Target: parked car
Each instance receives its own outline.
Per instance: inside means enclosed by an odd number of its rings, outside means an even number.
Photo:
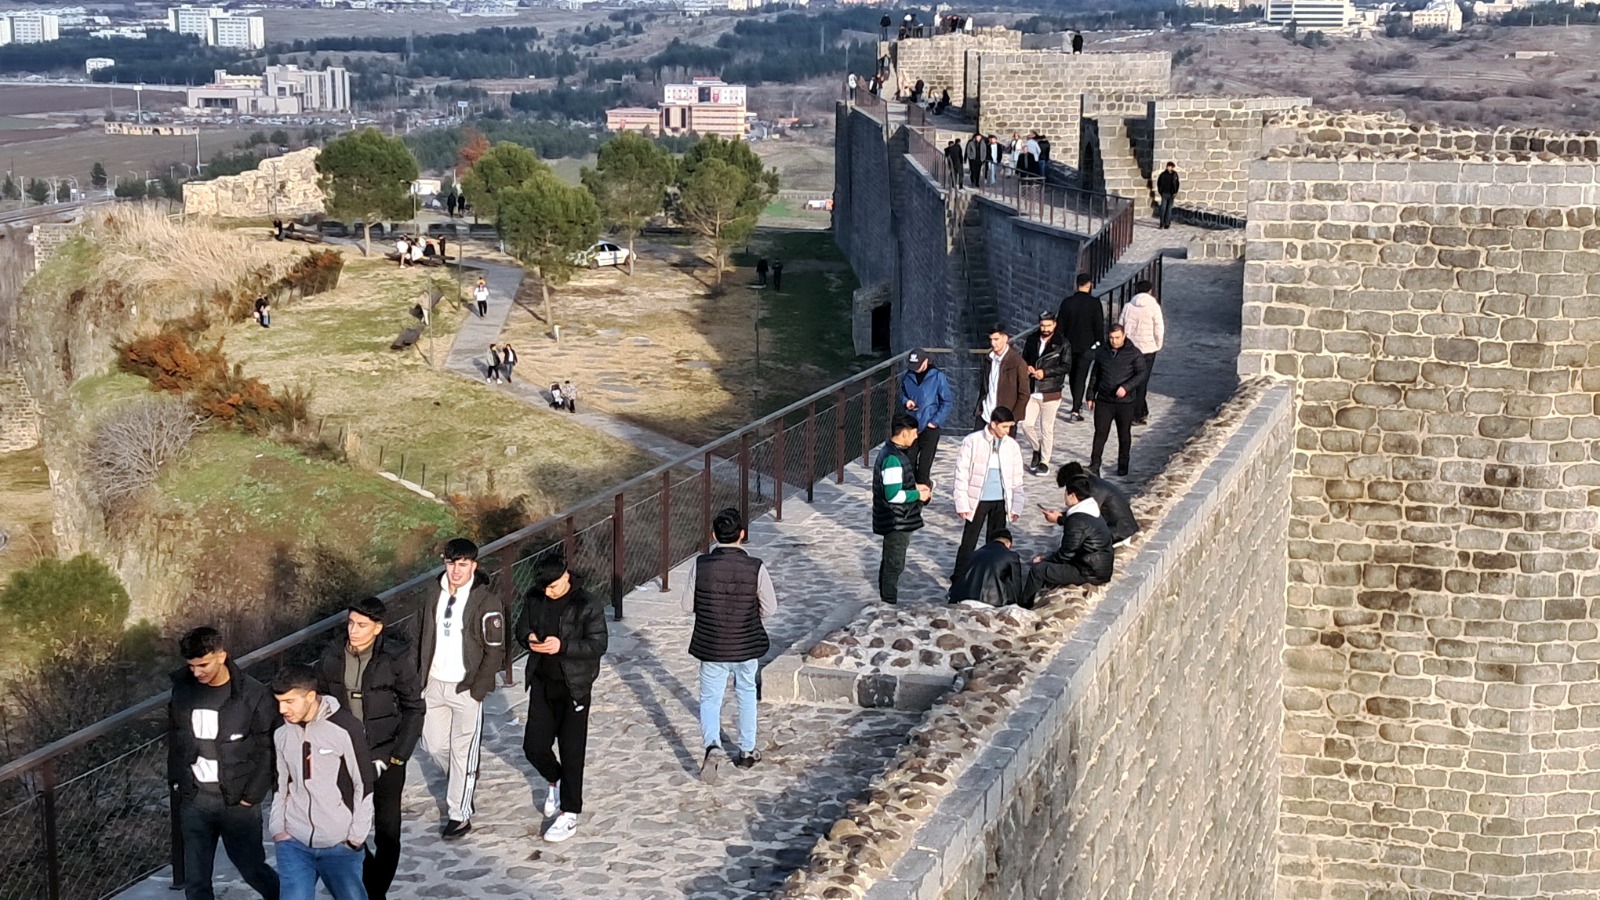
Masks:
[[[608,241],[600,241],[579,255],[579,262],[591,268],[597,268],[611,266],[621,266],[627,263],[629,253],[627,249]]]

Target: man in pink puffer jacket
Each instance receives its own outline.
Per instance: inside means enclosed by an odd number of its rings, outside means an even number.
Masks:
[[[980,530],[985,531],[984,540],[989,541],[1010,522],[1019,518],[1024,501],[1023,492],[1024,467],[1020,447],[1011,435],[1016,420],[1011,409],[1002,406],[994,409],[986,427],[965,437],[960,445],[952,487],[957,512],[965,522],[952,577],[952,582],[960,582],[976,546]]]

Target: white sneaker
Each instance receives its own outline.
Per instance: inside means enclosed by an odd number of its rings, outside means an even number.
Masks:
[[[552,817],[557,815],[560,811],[559,801],[560,803],[559,781],[549,785],[543,807],[543,812],[546,817]]]
[[[562,813],[547,830],[543,837],[546,842],[558,843],[569,839],[575,832],[577,825],[577,815],[573,813]]]

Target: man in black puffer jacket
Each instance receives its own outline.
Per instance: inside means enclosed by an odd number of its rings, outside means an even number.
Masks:
[[[187,664],[173,673],[167,739],[169,784],[177,799],[178,825],[183,838],[186,900],[211,900],[215,852],[218,838],[245,881],[266,900],[279,900],[279,876],[265,861],[261,804],[275,782],[272,734],[279,721],[275,699],[264,685],[242,672],[232,661],[219,631],[203,626],[186,633],[178,644]]]
[[[898,580],[903,571],[911,533],[923,528],[921,508],[931,497],[931,486],[914,483],[915,465],[912,449],[919,437],[916,417],[907,412],[896,412],[891,421],[891,437],[880,449],[873,466],[872,511],[873,533],[884,537],[878,579],[880,598],[885,603],[896,605]]]
[[[757,747],[757,676],[760,659],[770,647],[764,624],[778,609],[770,573],[762,561],[743,550],[746,533],[740,510],[731,507],[720,511],[713,520],[713,550],[694,559],[680,589],[680,607],[695,618],[688,652],[699,661],[699,713],[703,749],[701,779],[715,785],[727,756],[721,744],[721,710],[729,676],[734,679],[738,713],[738,755],[733,762],[741,768],[750,768],[762,759]]]
[[[397,869],[401,845],[401,802],[406,776],[406,765],[420,737],[425,710],[420,677],[413,650],[401,635],[385,632],[386,604],[375,596],[352,603],[347,609],[347,639],[330,644],[316,667],[325,694],[333,697],[363,725],[366,744],[375,767],[373,792],[374,816],[374,849],[364,858],[363,879],[369,900],[385,900]]]
[[[609,641],[604,604],[576,583],[563,558],[546,556],[534,566],[533,581],[515,625],[516,643],[529,649],[525,680],[530,694],[523,748],[526,757],[548,784],[543,810],[546,817],[555,817],[543,838],[552,843],[568,840],[575,831],[583,805],[582,784],[592,692]]]
[[[1079,462],[1069,462],[1058,470],[1057,477],[1058,487],[1065,489],[1071,480],[1081,477],[1087,481],[1092,496],[1099,508],[1101,515],[1110,530],[1115,546],[1120,546],[1142,529],[1132,512],[1129,497],[1123,489],[1102,478],[1088,473]]]
[[[1110,581],[1114,563],[1114,552],[1111,534],[1091,494],[1091,490],[1085,479],[1073,479],[1065,489],[1066,513],[1047,511],[1044,518],[1052,524],[1063,523],[1062,545],[1048,557],[1034,557],[1020,603],[1024,608],[1033,608],[1040,592],[1050,587],[1084,585],[1103,585]]]

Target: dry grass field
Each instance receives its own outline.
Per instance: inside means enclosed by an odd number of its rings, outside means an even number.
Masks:
[[[0,549],[0,585],[4,584],[12,572],[25,568],[37,559],[54,555],[54,540],[52,534],[52,508],[49,487],[49,478],[41,448],[0,454],[0,531],[6,538],[4,549]]]
[[[1198,52],[1174,70],[1175,87],[1182,92],[1202,93],[1307,95],[1326,108],[1377,111],[1401,110],[1413,118],[1474,127],[1542,127],[1563,130],[1592,130],[1600,116],[1600,73],[1593,64],[1600,52],[1600,28],[1590,27],[1485,28],[1448,41],[1424,41],[1407,38],[1333,39],[1328,47],[1314,50],[1292,44],[1276,32],[1196,31],[1153,34],[1118,42],[1118,49],[1144,48],[1176,51],[1189,46]],[[1517,51],[1550,51],[1554,57],[1514,59]]]
[[[132,112],[140,101],[147,110],[165,109],[183,103],[182,89],[170,89],[153,86],[144,88],[142,100],[136,97],[133,88],[94,84],[85,84],[81,86],[18,84],[0,84],[0,115],[26,115],[47,113],[70,114],[81,111],[94,114],[97,118],[105,109],[112,108]]]

